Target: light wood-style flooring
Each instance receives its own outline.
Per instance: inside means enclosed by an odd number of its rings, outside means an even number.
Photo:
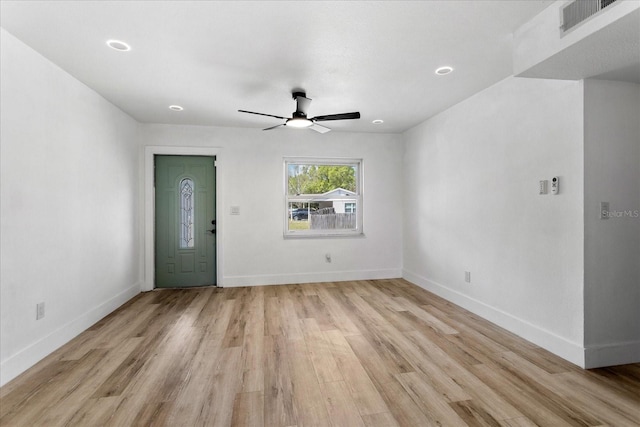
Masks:
[[[159,290],[141,294],[10,383],[0,389],[0,425],[5,426],[283,426],[533,426],[640,426],[640,364],[585,371],[402,279],[241,288],[203,288],[183,290]]]

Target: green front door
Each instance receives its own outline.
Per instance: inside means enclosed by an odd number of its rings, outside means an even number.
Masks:
[[[186,287],[216,285],[215,184],[215,158],[196,156],[155,156],[155,287]]]

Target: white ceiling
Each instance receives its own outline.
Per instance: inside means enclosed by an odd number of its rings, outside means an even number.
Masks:
[[[400,132],[512,74],[512,32],[552,2],[548,0],[461,0],[453,1],[107,1],[1,1],[1,26],[141,122],[262,128],[280,123],[277,119],[238,113],[238,108],[288,117],[296,108],[290,94],[293,88],[303,88],[312,100],[309,116],[360,111],[362,119],[327,123],[334,130],[374,132]],[[108,39],[122,40],[133,46],[131,52],[117,52],[105,46]],[[438,77],[433,70],[442,65],[454,66],[453,74]],[[181,104],[186,110],[177,113],[167,109],[170,104]],[[373,119],[384,119],[384,125],[371,124]]]

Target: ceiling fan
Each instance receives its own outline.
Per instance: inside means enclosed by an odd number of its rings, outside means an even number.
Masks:
[[[291,94],[297,105],[296,111],[292,113],[292,117],[288,118],[274,115],[248,111],[244,110],[238,110],[239,112],[266,116],[286,120],[285,123],[263,129],[264,130],[269,130],[284,126],[296,128],[308,128],[321,133],[330,132],[330,128],[317,124],[317,122],[340,120],[359,119],[360,113],[356,112],[325,115],[308,118],[307,113],[311,100],[307,98],[305,92],[295,91]]]

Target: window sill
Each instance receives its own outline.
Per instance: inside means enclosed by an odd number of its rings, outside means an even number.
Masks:
[[[331,239],[335,238],[339,239],[352,238],[365,238],[365,235],[362,231],[357,233],[349,234],[321,234],[295,233],[297,234],[290,233],[284,234],[283,237],[286,240],[293,239],[291,240],[302,239]]]

